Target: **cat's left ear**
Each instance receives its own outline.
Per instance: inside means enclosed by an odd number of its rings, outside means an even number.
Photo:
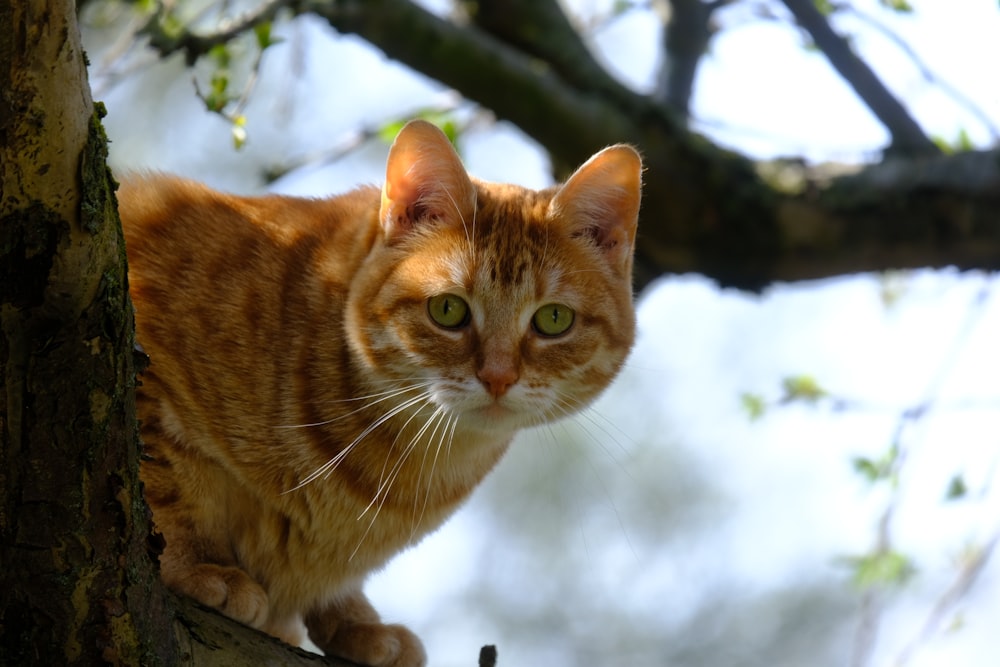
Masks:
[[[440,129],[427,121],[415,120],[406,124],[398,134],[390,149],[387,161],[385,183],[382,191],[380,220],[390,242],[403,237],[424,221],[460,221],[471,219],[476,203],[476,190],[451,143]]]
[[[637,150],[623,144],[609,147],[595,154],[574,173],[559,190],[550,204],[550,215],[564,221],[573,237],[587,237],[601,250],[615,268],[630,269],[641,198],[642,162]]]

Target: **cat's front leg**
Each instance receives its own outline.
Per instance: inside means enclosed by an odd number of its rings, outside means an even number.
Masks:
[[[225,615],[239,622],[254,628],[263,629],[268,617],[269,603],[267,593],[241,568],[233,566],[225,566],[208,563],[199,563],[178,568],[163,568],[163,578],[168,587],[209,607],[216,609]]]
[[[413,632],[401,625],[388,625],[381,623],[378,615],[362,592],[358,590],[342,594],[335,602],[308,615],[305,620],[310,639],[327,654],[337,656],[370,667],[423,667],[426,663],[426,655],[420,640]]]

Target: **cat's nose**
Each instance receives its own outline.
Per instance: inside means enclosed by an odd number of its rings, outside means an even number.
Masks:
[[[516,383],[519,378],[518,370],[511,366],[485,366],[477,372],[477,376],[491,395],[496,399],[498,399],[507,393],[510,388]]]

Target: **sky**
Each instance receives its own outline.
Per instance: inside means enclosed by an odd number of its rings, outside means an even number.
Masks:
[[[887,507],[894,547],[910,556],[917,570],[905,586],[885,597],[870,665],[993,665],[994,631],[1000,621],[1000,568],[992,559],[972,589],[912,653],[905,652],[957,577],[964,557],[1000,532],[1000,493],[995,488],[1000,455],[1000,354],[1000,290],[993,276],[942,270],[772,286],[760,296],[720,289],[700,276],[667,277],[640,295],[638,344],[622,376],[592,412],[572,423],[526,435],[470,502],[448,525],[374,578],[369,589],[384,617],[409,624],[425,639],[434,665],[470,664],[482,643],[499,642],[502,665],[603,664],[593,658],[629,639],[632,665],[674,664],[793,665],[798,617],[831,627],[808,630],[829,652],[811,664],[848,664],[864,611],[844,558],[870,551]],[[112,86],[112,75],[138,60],[109,58],[117,42],[93,24],[87,36],[96,96],[106,102],[114,168],[172,170],[236,192],[274,191],[315,196],[382,179],[385,145],[365,145],[329,165],[306,168],[265,187],[262,169],[325,146],[348,145],[357,128],[376,126],[419,107],[454,105],[454,95],[400,67],[354,37],[337,38],[316,21],[305,20],[279,29],[286,42],[266,55],[259,87],[247,108],[248,146],[235,152],[226,123],[202,111],[179,61],[141,68]],[[814,161],[875,159],[887,135],[816,52],[804,52],[802,35],[782,21],[761,21],[739,5],[719,15],[723,30],[701,68],[693,107],[697,127],[717,141],[758,158],[795,155]],[[1000,123],[1000,100],[990,66],[1000,60],[1000,8],[993,0],[915,1],[911,16],[885,15],[874,0],[852,3],[878,17],[925,59],[928,68]],[[927,81],[894,43],[853,18],[836,21],[931,134],[953,139],[962,130],[981,148],[994,143],[993,131]],[[656,22],[650,9],[606,20],[608,2],[577,0],[572,5],[607,65],[636,89],[648,90],[658,65]],[[538,187],[550,183],[547,158],[513,126],[489,122],[467,105],[455,112],[475,121],[459,145],[471,174]],[[740,401],[747,391],[779,403],[784,377],[810,375],[834,398],[814,404],[773,405],[752,421]],[[906,455],[897,485],[867,482],[852,468],[853,459],[883,457],[895,440]],[[970,491],[960,502],[945,501],[946,490],[959,475]],[[794,597],[795,591],[821,591],[819,612]],[[550,628],[549,638],[529,637],[524,618]],[[922,405],[929,409],[910,421],[902,415]]]

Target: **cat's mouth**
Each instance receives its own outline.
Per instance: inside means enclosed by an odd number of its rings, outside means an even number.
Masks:
[[[489,419],[502,420],[506,420],[516,416],[518,412],[499,401],[493,401],[475,411],[481,416]]]
[[[501,429],[506,430],[519,428],[524,420],[523,411],[518,409],[516,405],[503,399],[497,400],[492,399],[488,401],[476,401],[461,407],[457,411],[461,416],[462,423],[475,428],[486,428],[490,430]]]

